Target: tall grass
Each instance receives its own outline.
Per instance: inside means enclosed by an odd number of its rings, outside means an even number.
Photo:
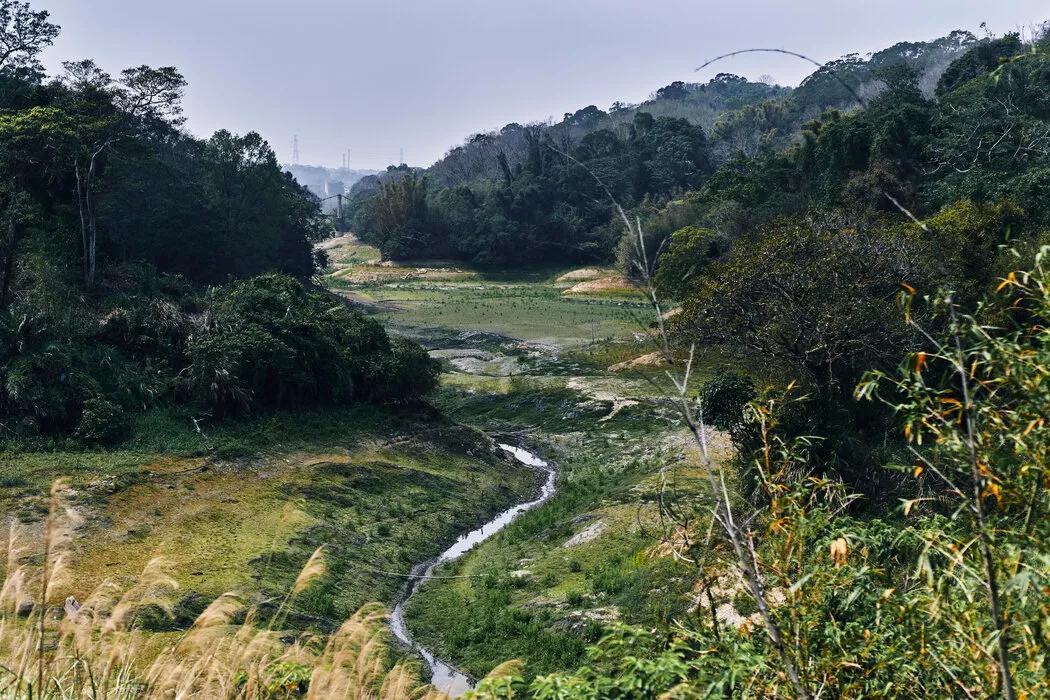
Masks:
[[[288,604],[325,574],[323,551],[315,551],[273,617],[263,625],[258,608],[234,591],[217,597],[186,630],[174,635],[151,635],[141,629],[140,621],[145,615],[170,614],[177,584],[163,558],[152,559],[131,586],[105,580],[82,602],[57,598],[70,580],[67,564],[79,518],[68,499],[69,491],[64,482],[55,482],[42,533],[33,535],[16,523],[11,524],[4,553],[4,578],[0,593],[0,700],[120,700],[136,698],[200,699],[345,698],[360,700],[445,699],[446,695],[421,683],[413,666],[402,662],[390,668],[385,609],[377,603],[364,606],[328,637],[280,630]]]

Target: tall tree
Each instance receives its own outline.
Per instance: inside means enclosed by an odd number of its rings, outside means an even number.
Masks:
[[[60,27],[49,21],[49,11],[33,11],[28,3],[11,0],[0,0],[0,69],[34,67],[38,66],[37,57],[42,50],[51,45],[60,32]]]
[[[77,123],[78,142],[73,154],[73,166],[76,183],[76,196],[80,222],[84,285],[89,288],[95,283],[98,230],[95,196],[104,155],[123,139],[135,134],[147,135],[182,124],[181,100],[187,82],[174,67],[152,68],[146,65],[124,70],[116,83],[90,60],[63,63],[71,90],[71,108],[80,118]]]

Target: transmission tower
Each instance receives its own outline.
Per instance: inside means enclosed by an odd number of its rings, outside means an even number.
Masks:
[[[293,165],[298,165],[300,157],[298,136],[296,134],[293,138],[293,146],[292,161]]]

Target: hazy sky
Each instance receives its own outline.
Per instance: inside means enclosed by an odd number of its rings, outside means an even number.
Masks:
[[[698,75],[692,70],[709,57],[750,46],[788,48],[826,61],[852,51],[867,53],[900,41],[931,39],[958,27],[977,31],[981,21],[998,34],[1050,18],[1046,0],[194,0],[31,0],[34,6],[49,9],[64,31],[44,60],[51,70],[67,59],[91,57],[115,75],[123,67],[142,64],[178,66],[189,80],[186,107],[189,129],[205,137],[218,128],[262,132],[285,162],[291,158],[293,135],[299,135],[301,162],[338,166],[344,149],[351,149],[351,166],[380,168],[398,160],[400,148],[411,165],[428,165],[469,134],[510,123],[540,120],[591,104],[606,108],[613,100],[640,101],[657,88],[674,80],[705,80],[721,70],[753,77],[768,73],[783,84],[796,84],[812,67],[781,55],[753,55],[727,60]]]

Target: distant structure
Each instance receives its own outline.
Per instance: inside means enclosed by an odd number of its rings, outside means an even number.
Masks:
[[[298,136],[296,134],[293,138],[293,142],[292,165],[299,165],[300,161],[300,157]]]
[[[331,180],[325,182],[324,189],[325,196],[333,196],[346,194],[347,190],[345,183],[341,180]]]

